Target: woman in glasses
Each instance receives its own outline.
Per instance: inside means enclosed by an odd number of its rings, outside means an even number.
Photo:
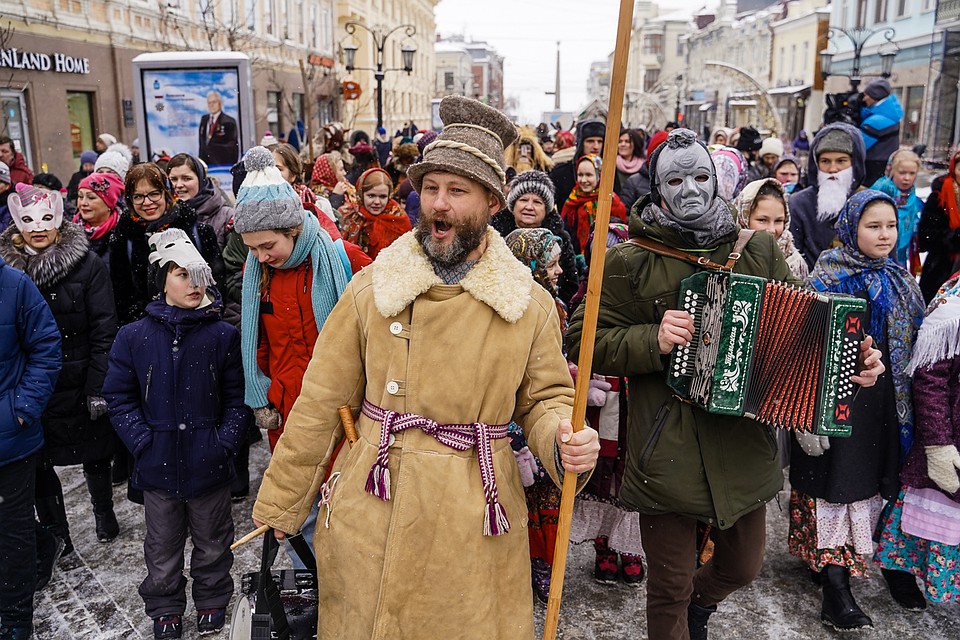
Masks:
[[[131,168],[126,175],[124,194],[128,210],[121,215],[110,241],[110,270],[116,299],[119,322],[121,326],[140,319],[148,302],[159,292],[148,276],[148,236],[172,227],[184,230],[210,266],[217,281],[222,278],[223,264],[215,232],[210,226],[197,220],[197,212],[184,201],[176,199],[162,170],[154,163],[142,163]]]

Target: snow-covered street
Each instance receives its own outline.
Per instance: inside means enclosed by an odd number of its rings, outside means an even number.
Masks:
[[[136,589],[145,572],[142,555],[143,509],[124,498],[125,488],[115,488],[116,511],[122,528],[120,537],[112,543],[98,544],[93,531],[93,518],[80,467],[60,469],[76,553],[63,562],[51,584],[36,598],[36,637],[45,640],[151,638],[152,628]],[[751,586],[733,595],[710,620],[710,640],[747,639],[803,640],[839,637],[819,623],[820,591],[809,582],[805,569],[786,550],[787,517],[774,501],[768,507],[768,539],[766,563],[760,577]],[[583,545],[572,549],[568,564],[565,598],[561,612],[560,637],[566,640],[638,638],[645,637],[644,588],[599,585],[592,579],[593,549]],[[893,602],[877,572],[871,579],[854,581],[854,593],[865,612],[873,618],[877,630],[859,635],[879,640],[952,640],[960,636],[960,605],[932,605],[923,613],[902,612]],[[239,577],[257,566],[259,545],[252,543],[238,550],[233,572],[239,588]],[[250,517],[253,496],[233,509],[238,536],[252,528]],[[265,442],[259,442],[250,453],[255,487],[268,458]],[[185,620],[185,638],[196,637],[195,612],[189,608]],[[545,606],[535,607],[541,622]],[[787,493],[782,492],[779,501],[786,507]]]

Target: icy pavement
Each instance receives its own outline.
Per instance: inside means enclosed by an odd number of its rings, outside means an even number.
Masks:
[[[115,489],[116,508],[122,535],[112,543],[99,544],[94,536],[92,511],[79,467],[60,469],[76,553],[66,559],[50,584],[36,599],[36,638],[46,640],[152,638],[152,627],[136,589],[145,573],[142,555],[143,523],[141,507],[125,500],[125,490]],[[757,639],[800,640],[842,637],[825,629],[819,621],[820,591],[810,583],[804,567],[786,551],[787,517],[775,501],[768,506],[768,538],[766,562],[759,578],[750,586],[731,596],[711,619],[709,628],[710,640]],[[567,640],[645,638],[644,588],[599,585],[592,579],[593,561],[592,547],[572,547],[567,567],[559,637]],[[943,640],[960,638],[960,607],[953,605],[930,605],[924,613],[910,613],[900,610],[889,596],[877,570],[870,579],[854,581],[854,592],[860,604],[873,619],[877,630],[844,636],[886,640]],[[238,550],[233,572],[236,578],[257,567],[259,546],[253,542]],[[254,488],[268,459],[266,442],[259,442],[250,454]],[[238,537],[252,528],[250,517],[253,497],[233,509]],[[185,618],[185,638],[196,638],[195,611],[190,607]],[[538,635],[545,607],[537,604]],[[787,493],[780,495],[780,503],[786,507]],[[289,566],[285,557],[278,565]]]

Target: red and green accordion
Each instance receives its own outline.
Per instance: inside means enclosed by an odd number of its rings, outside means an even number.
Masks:
[[[670,358],[667,383],[679,397],[711,413],[748,417],[768,426],[830,436],[849,436],[851,432],[851,406],[857,387],[850,379],[857,371],[866,302],[862,299],[845,295],[826,294],[756,277],[723,272],[699,272],[681,281],[678,307],[693,316],[695,328],[693,339],[687,346],[675,348]]]

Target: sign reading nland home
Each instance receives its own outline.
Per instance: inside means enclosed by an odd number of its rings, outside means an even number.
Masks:
[[[48,71],[59,73],[90,74],[90,64],[88,58],[77,58],[58,52],[51,54],[23,51],[15,48],[0,49],[0,67],[25,70]]]

